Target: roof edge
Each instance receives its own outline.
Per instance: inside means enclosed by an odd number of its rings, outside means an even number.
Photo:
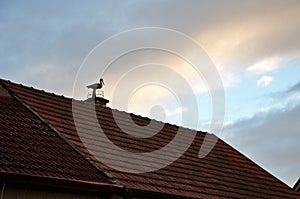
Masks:
[[[6,90],[7,90],[10,95],[20,103],[27,109],[32,113],[47,126],[57,134],[63,140],[70,146],[87,161],[94,167],[105,175],[112,184],[118,184],[117,182],[112,176],[109,172],[98,166],[86,155],[72,143],[66,138],[57,130],[50,124],[41,116],[28,105],[21,99],[17,96],[15,95],[13,91],[6,87],[6,85],[1,82],[7,80],[0,79],[0,85]],[[7,81],[8,83],[12,83],[13,82]]]
[[[300,193],[300,177],[294,185],[292,189],[295,191]]]
[[[177,195],[165,193],[158,192],[152,191],[143,190],[139,189],[126,189],[126,195],[133,198],[152,198],[169,199],[197,199],[194,197],[185,197],[181,195]]]
[[[122,185],[104,183],[96,182],[83,181],[74,179],[68,179],[52,177],[45,176],[41,176],[22,174],[2,172],[0,172],[0,182],[7,183],[14,185],[26,185],[34,187],[58,188],[62,190],[71,190],[89,192],[121,192],[124,190],[124,186]]]

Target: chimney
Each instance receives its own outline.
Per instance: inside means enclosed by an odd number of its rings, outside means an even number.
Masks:
[[[84,101],[88,102],[92,102],[96,104],[94,105],[100,105],[102,107],[106,107],[106,104],[110,101],[104,98],[104,92],[101,90],[99,90],[103,87],[104,83],[103,79],[101,78],[100,77],[99,83],[97,83],[87,86],[87,88],[92,89],[93,89],[93,93],[92,93],[91,97]]]
[[[95,99],[95,103],[96,105],[100,105],[102,107],[106,107],[106,104],[110,101],[102,97],[96,97]]]
[[[101,92],[96,91],[95,97],[94,95],[93,95],[87,99],[86,98],[85,102],[94,103],[96,104],[94,105],[98,105],[102,107],[106,107],[106,105],[109,101],[109,100],[104,98],[103,93],[103,92],[102,90],[102,94],[97,94]]]

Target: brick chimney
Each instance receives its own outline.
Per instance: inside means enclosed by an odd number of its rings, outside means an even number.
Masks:
[[[109,101],[110,100],[100,97],[96,97],[95,99],[95,103],[100,105],[102,107],[106,107],[106,105]]]

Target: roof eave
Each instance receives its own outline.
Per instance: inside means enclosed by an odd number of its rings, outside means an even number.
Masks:
[[[120,193],[124,190],[124,186],[121,185],[104,183],[84,181],[73,179],[67,179],[59,178],[44,176],[38,176],[22,174],[4,172],[0,172],[0,182],[8,184],[15,186],[23,186],[35,188],[40,189],[45,189],[77,192],[92,193]]]

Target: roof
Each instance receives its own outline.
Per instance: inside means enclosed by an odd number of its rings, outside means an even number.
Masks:
[[[114,180],[132,190],[132,194],[154,193],[191,198],[300,198],[298,194],[289,187],[260,167],[249,159],[219,138],[213,150],[206,157],[199,159],[198,153],[205,136],[212,137],[215,135],[202,132],[197,132],[195,138],[189,148],[185,151],[183,155],[171,164],[163,168],[156,171],[144,173],[130,173],[114,169],[106,165],[90,153],[83,144],[80,139],[76,128],[74,124],[74,120],[72,112],[72,99],[60,96],[4,80],[0,80],[1,83],[15,96],[28,106],[43,119],[70,143],[80,150],[94,164],[100,167],[111,175]],[[96,107],[97,118],[106,136],[116,145],[125,150],[133,152],[150,152],[159,149],[171,141],[174,137],[179,127],[174,125],[167,124],[163,124],[163,128],[151,138],[143,139],[138,139],[123,132],[116,123],[113,116],[116,114],[121,118],[125,117],[125,113],[117,110],[106,107]],[[79,113],[83,123],[90,123],[89,114],[84,111],[89,105],[87,103],[76,101],[80,105],[81,109]],[[131,114],[131,118],[139,125],[147,125],[151,119]],[[108,159],[117,159],[122,157],[116,157],[112,155],[112,149],[108,147],[102,157]],[[134,163],[147,166],[158,163],[160,160],[141,162],[138,158]],[[125,128],[130,131],[138,131],[131,125],[126,123],[124,119]],[[90,124],[89,129],[84,129],[89,132],[96,128],[95,124]],[[126,162],[118,162],[124,167],[128,166]],[[154,121],[154,127],[162,123]],[[196,132],[189,129],[183,129],[188,132]],[[89,140],[93,141],[92,136]]]
[[[294,183],[293,190],[295,190],[296,192],[300,192],[300,177],[295,184]]]
[[[77,184],[79,186],[86,184],[100,186],[108,185],[107,187],[114,184],[109,177],[94,166],[82,155],[79,153],[69,144],[38,117],[19,101],[7,93],[4,92],[0,84],[0,172],[0,177],[13,180],[17,177],[21,177],[25,180],[45,182],[45,178],[49,181],[58,183],[61,182]]]

